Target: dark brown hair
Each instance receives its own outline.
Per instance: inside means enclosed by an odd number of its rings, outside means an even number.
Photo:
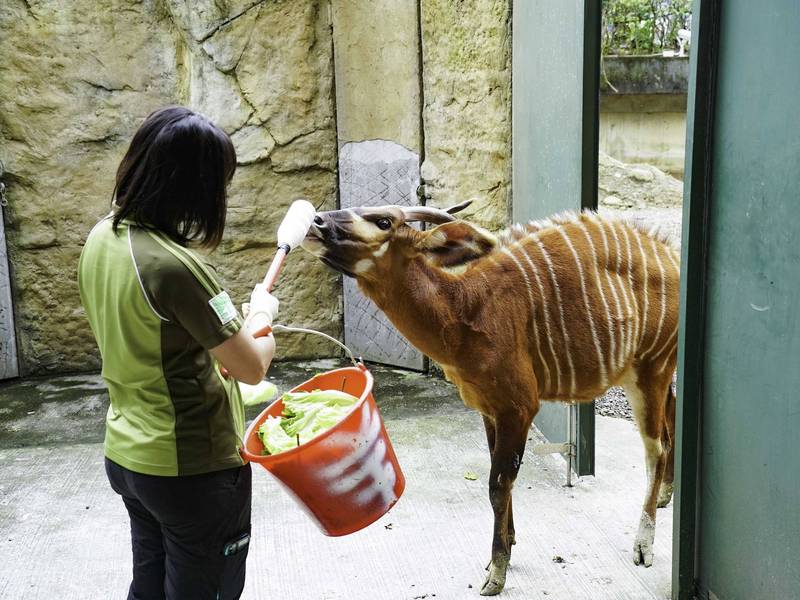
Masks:
[[[140,126],[118,168],[113,198],[114,209],[113,226],[115,231],[122,219],[128,219],[143,227],[157,229],[182,245],[194,240],[205,247],[214,248],[219,245],[224,231],[227,206],[226,188],[236,169],[235,150],[229,136],[204,116],[183,107],[173,106],[152,112]]]

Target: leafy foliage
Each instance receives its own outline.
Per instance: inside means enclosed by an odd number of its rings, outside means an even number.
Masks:
[[[604,55],[618,54],[623,55],[639,55],[656,54],[666,50],[678,48],[677,35],[678,29],[690,29],[692,0],[603,0],[602,19],[602,51]]]

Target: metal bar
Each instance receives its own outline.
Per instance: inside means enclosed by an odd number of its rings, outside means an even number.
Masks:
[[[566,456],[571,452],[571,444],[567,443],[544,443],[535,445],[532,451],[535,455],[561,454]]]
[[[583,42],[582,131],[581,186],[581,208],[596,210],[598,205],[598,170],[599,148],[599,88],[601,41],[601,0],[584,0],[584,37]]]
[[[573,467],[576,474],[580,476],[595,475],[595,403],[593,402],[581,403],[574,407],[576,424],[575,438],[573,441],[575,449],[575,459]]]
[[[13,309],[13,299],[4,227],[3,208],[6,204],[4,193],[4,185],[0,181],[0,380],[17,377],[19,373],[19,367]],[[3,174],[3,165],[0,161],[0,178]]]
[[[599,90],[601,43],[601,0],[584,0],[584,9],[582,79],[582,138],[581,161],[581,209],[597,210],[598,205],[599,108]],[[571,467],[578,476],[595,475],[595,407],[593,402],[572,406],[574,424],[572,441],[575,455],[571,459]]]
[[[676,484],[674,500],[672,597],[676,600],[689,600],[694,597],[697,568],[698,510],[698,494],[701,473],[700,454],[706,319],[706,284],[708,265],[708,224],[711,195],[714,114],[715,110],[720,6],[720,0],[695,0],[693,7],[693,46],[691,54],[685,166],[682,259],[680,291],[681,305],[678,348],[678,385],[677,389],[675,470]]]
[[[576,406],[574,403],[567,406],[567,418],[568,422],[567,426],[569,434],[570,442],[568,445],[568,453],[566,457],[567,470],[566,473],[566,487],[572,487],[573,458],[575,454],[575,442],[577,435],[576,410]]]

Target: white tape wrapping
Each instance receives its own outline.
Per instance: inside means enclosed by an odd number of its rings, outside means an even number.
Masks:
[[[278,246],[286,244],[292,249],[298,246],[304,239],[312,223],[316,213],[314,206],[307,200],[301,199],[293,202],[280,225],[277,232],[277,238]]]

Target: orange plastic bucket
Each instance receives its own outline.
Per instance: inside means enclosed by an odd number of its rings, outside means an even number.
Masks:
[[[279,399],[264,410],[251,424],[246,433],[242,454],[245,459],[261,465],[277,479],[327,536],[347,535],[368,526],[387,512],[404,492],[405,480],[372,394],[373,377],[362,363],[354,367],[338,369],[321,374],[295,387],[292,391],[312,391],[318,389],[335,389],[357,396],[359,400],[344,419],[328,431],[300,446],[276,455],[262,455],[263,445],[257,434],[259,428],[269,415],[280,416],[284,403]]]

